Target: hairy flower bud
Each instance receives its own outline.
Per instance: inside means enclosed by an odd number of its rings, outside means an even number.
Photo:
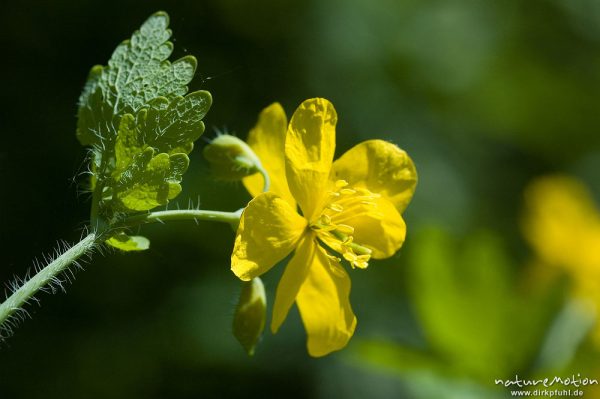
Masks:
[[[204,148],[203,153],[204,157],[209,163],[215,175],[224,180],[239,180],[260,171],[262,167],[259,159],[253,151],[245,142],[234,136],[226,134],[222,134],[217,137],[208,145]]]
[[[233,334],[251,357],[264,329],[266,317],[266,296],[263,283],[259,277],[247,282],[243,282],[242,289],[237,307],[235,313],[233,323]]]

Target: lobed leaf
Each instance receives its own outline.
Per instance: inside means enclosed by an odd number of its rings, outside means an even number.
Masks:
[[[199,91],[186,94],[197,65],[195,57],[187,56],[171,63],[168,59],[174,49],[170,40],[169,19],[167,13],[159,12],[149,17],[131,37],[117,46],[106,66],[94,66],[91,70],[79,100],[77,136],[81,144],[92,146],[91,168],[92,174],[90,185],[99,204],[91,219],[104,218],[109,224],[131,212],[146,211],[160,205],[164,205],[181,191],[181,175],[187,168],[189,160],[186,155],[192,151],[194,142],[205,132],[203,120],[213,101],[209,92]]]

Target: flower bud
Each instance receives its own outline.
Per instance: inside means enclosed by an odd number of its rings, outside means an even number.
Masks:
[[[266,317],[266,297],[263,283],[259,277],[247,282],[243,282],[242,289],[237,307],[235,313],[233,323],[233,334],[251,357],[264,329]]]
[[[203,153],[204,157],[209,163],[214,174],[218,177],[224,180],[240,180],[245,177],[253,174],[259,172],[261,168],[261,164],[259,159],[253,151],[245,142],[234,136],[226,134],[218,135],[209,145],[204,148]]]

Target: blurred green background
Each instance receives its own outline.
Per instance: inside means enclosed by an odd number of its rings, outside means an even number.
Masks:
[[[206,119],[208,139],[220,128],[244,138],[262,108],[274,101],[281,101],[289,116],[303,99],[318,96],[332,100],[339,114],[337,154],[370,137],[390,140],[409,152],[421,176],[415,197],[405,214],[409,232],[404,248],[390,260],[373,262],[367,271],[352,270],[352,304],[359,321],[356,334],[345,350],[321,359],[311,359],[305,351],[305,335],[296,309],[275,337],[267,331],[254,357],[248,358],[231,334],[232,315],[240,287],[228,267],[234,234],[227,225],[180,223],[142,228],[153,244],[147,253],[97,255],[63,295],[40,295],[42,307],[27,307],[33,318],[24,322],[0,350],[0,398],[503,398],[509,393],[494,384],[494,379],[578,374],[600,379],[600,352],[587,333],[595,321],[593,313],[582,309],[572,300],[569,277],[551,268],[534,268],[536,255],[520,230],[525,186],[538,177],[559,172],[579,178],[598,199],[600,195],[600,4],[595,0],[438,0],[219,1],[135,2],[107,0],[15,2],[4,3],[0,17],[2,91],[0,113],[0,182],[0,282],[25,273],[34,258],[52,250],[56,239],[77,240],[89,214],[89,196],[82,193],[85,152],[75,138],[76,102],[91,65],[106,63],[113,49],[157,9],[168,11],[174,33],[175,57],[193,53],[199,60],[198,73],[190,88],[211,90],[215,102]],[[250,199],[241,185],[213,181],[198,144],[177,201],[183,206],[199,199],[203,208],[233,211]],[[264,278],[271,299],[283,268],[278,267]],[[586,397],[600,395],[587,388]]]

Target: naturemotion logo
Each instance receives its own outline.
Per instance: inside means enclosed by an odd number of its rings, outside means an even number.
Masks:
[[[531,379],[522,379],[517,375],[512,379],[502,380],[504,379],[495,379],[495,385],[501,385],[505,387],[517,387],[521,388],[531,386],[536,386],[541,385],[547,388],[557,385],[570,386],[577,388],[592,385],[598,385],[598,379],[583,377],[578,372],[577,376],[573,375],[563,378],[564,377],[555,376],[551,378]]]

